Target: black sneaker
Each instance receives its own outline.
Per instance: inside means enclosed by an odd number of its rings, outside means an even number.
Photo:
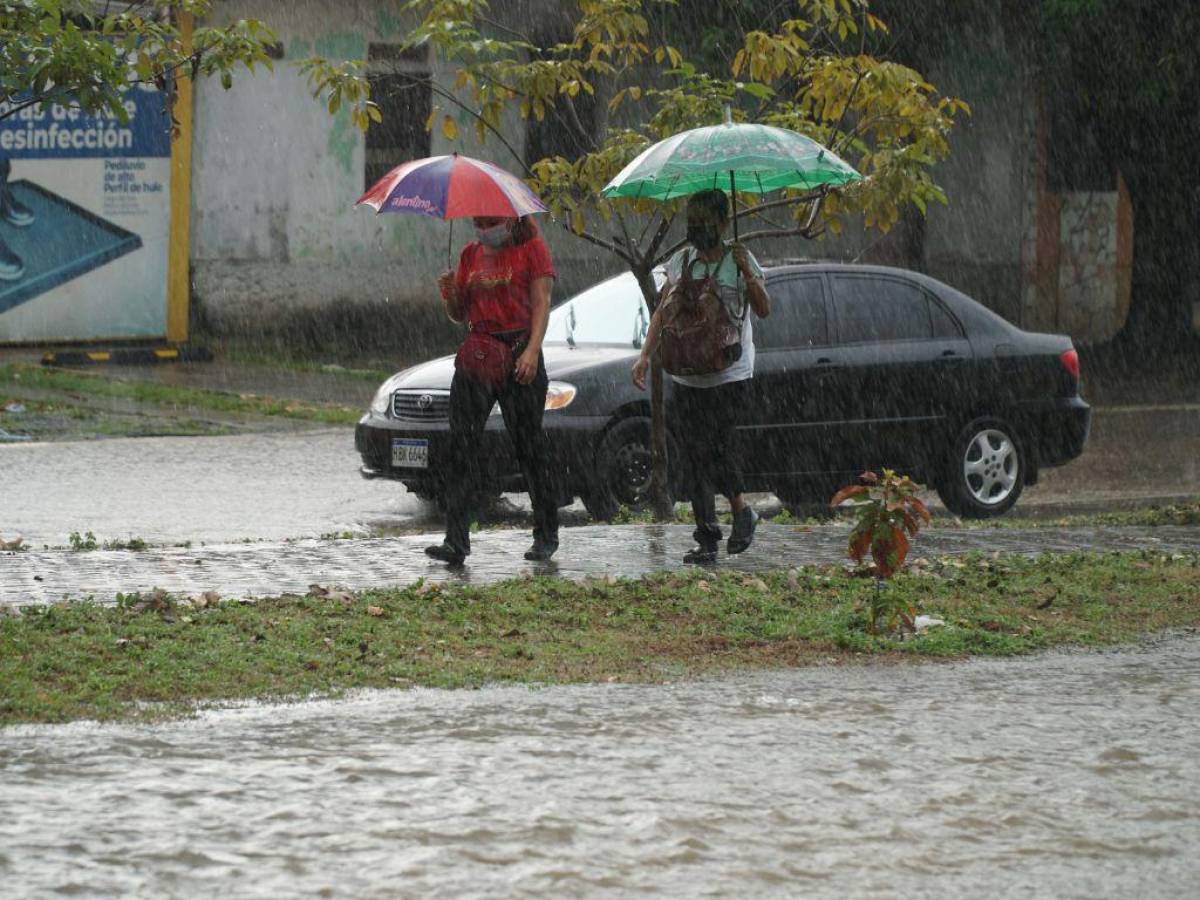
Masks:
[[[25,271],[21,258],[16,254],[0,238],[0,281],[14,281],[20,279]]]
[[[759,518],[758,514],[750,507],[746,506],[734,519],[732,531],[727,543],[727,553],[732,554],[738,554],[744,551],[751,545]]]
[[[715,563],[717,559],[717,551],[716,547],[697,546],[684,554],[683,561],[688,564],[693,564],[702,565]]]
[[[558,548],[558,541],[544,541],[535,539],[531,548],[524,553],[524,558],[529,561],[540,562],[549,561]]]
[[[445,542],[439,545],[431,545],[426,547],[424,552],[428,556],[432,558],[446,563],[452,566],[459,566],[464,562],[465,554]]]
[[[0,218],[12,225],[19,227],[26,227],[34,221],[35,217],[32,211],[26,206],[15,198],[9,189],[0,190]]]

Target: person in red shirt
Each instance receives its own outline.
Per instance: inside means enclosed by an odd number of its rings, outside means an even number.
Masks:
[[[453,565],[461,564],[470,551],[469,523],[480,485],[479,439],[493,405],[498,402],[527,484],[534,512],[533,544],[524,557],[533,561],[547,561],[558,548],[558,509],[542,422],[548,381],[541,349],[548,322],[551,288],[556,274],[547,248],[531,218],[475,217],[476,240],[463,249],[457,269],[439,277],[439,286],[448,317],[457,322],[466,322],[471,332],[483,332],[503,342],[511,350],[512,366],[499,385],[464,368],[459,357],[450,393],[450,450],[452,470],[461,475],[446,484],[446,534],[443,544],[426,547],[425,554]]]

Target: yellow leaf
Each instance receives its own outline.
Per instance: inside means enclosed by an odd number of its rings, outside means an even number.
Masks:
[[[426,131],[432,131],[436,115],[438,111],[438,107],[434,107],[433,111],[431,112],[426,121],[424,126]]]
[[[732,74],[736,76],[739,75],[744,64],[746,55],[746,50],[743,48],[738,50],[738,51],[734,58],[732,65]]]
[[[582,234],[586,229],[586,221],[583,212],[579,209],[575,209],[571,214],[570,220],[571,228],[576,234]]]
[[[454,141],[457,136],[457,125],[452,117],[448,114],[443,117],[442,126],[442,131],[445,138],[450,141]]]

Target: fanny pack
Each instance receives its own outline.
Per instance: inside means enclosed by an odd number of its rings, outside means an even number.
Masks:
[[[504,386],[514,369],[514,356],[527,337],[524,332],[502,336],[472,327],[459,349],[455,361],[455,367],[469,380],[496,390]]]

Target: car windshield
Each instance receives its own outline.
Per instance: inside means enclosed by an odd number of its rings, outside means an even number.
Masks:
[[[624,272],[581,292],[552,310],[545,341],[565,343],[573,346],[582,343],[618,344],[640,348],[649,324],[648,312],[636,279],[632,273]],[[655,271],[656,284],[661,284],[662,274]]]

